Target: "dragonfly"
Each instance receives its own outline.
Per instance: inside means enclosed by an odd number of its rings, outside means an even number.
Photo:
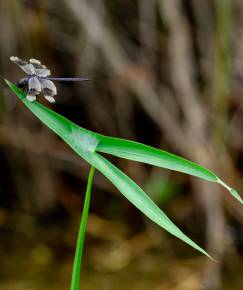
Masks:
[[[26,98],[31,102],[34,102],[39,94],[42,93],[44,97],[48,102],[52,103],[56,102],[54,96],[57,95],[57,89],[53,81],[89,81],[91,78],[81,77],[70,78],[56,77],[50,77],[51,73],[49,69],[38,60],[33,58],[28,61],[23,60],[16,56],[10,56],[10,60],[21,68],[27,75],[26,77],[19,80],[16,85],[20,88],[27,92]]]

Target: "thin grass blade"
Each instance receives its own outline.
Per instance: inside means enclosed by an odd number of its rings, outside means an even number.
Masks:
[[[83,248],[85,236],[86,226],[87,222],[90,203],[91,191],[94,173],[96,169],[92,166],[90,170],[85,197],[85,199],[83,209],[80,226],[79,228],[78,237],[76,245],[75,257],[74,259],[72,276],[71,285],[71,290],[77,290],[79,289],[80,279],[80,275],[81,267],[83,252]]]

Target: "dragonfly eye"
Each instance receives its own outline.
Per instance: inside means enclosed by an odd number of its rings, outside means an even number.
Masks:
[[[16,86],[21,89],[23,89],[27,88],[27,80],[26,79],[22,79],[18,81],[17,80]]]

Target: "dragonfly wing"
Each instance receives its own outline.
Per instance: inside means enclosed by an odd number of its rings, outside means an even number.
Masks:
[[[28,86],[28,78],[22,78],[22,79],[16,82],[17,87],[19,87],[21,89],[25,90]]]
[[[29,63],[33,65],[35,69],[36,73],[37,76],[42,77],[46,77],[50,76],[50,70],[46,68],[46,66],[42,64],[41,63],[39,60],[32,58],[30,60],[29,58]]]
[[[32,58],[30,60],[29,58],[29,63],[34,64],[32,65],[36,68],[46,68],[46,66],[42,64],[41,63],[39,60]]]
[[[40,82],[41,82],[41,86],[43,94],[46,100],[47,100],[52,103],[56,101],[55,100],[53,96],[55,96],[57,94],[57,90],[56,87],[52,81],[45,79],[41,79]]]
[[[36,95],[40,93],[42,89],[41,84],[37,77],[30,77],[28,81],[28,92],[32,93],[32,94]]]
[[[35,69],[33,65],[33,64],[27,62],[22,60],[19,58],[15,56],[11,56],[10,59],[13,62],[19,66],[26,74],[31,75],[37,74],[36,73]]]
[[[26,98],[31,102],[35,101],[36,99],[36,95],[40,94],[41,90],[41,84],[37,77],[30,77],[28,81],[28,87],[27,94]]]
[[[51,75],[49,74],[51,74],[49,69],[43,68],[44,69],[39,68],[41,69],[36,68],[35,71],[36,71],[36,75],[40,77],[47,77]]]

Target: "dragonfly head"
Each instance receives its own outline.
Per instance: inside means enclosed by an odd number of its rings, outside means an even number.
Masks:
[[[21,89],[27,89],[28,83],[28,78],[24,78],[16,82],[16,86]]]

